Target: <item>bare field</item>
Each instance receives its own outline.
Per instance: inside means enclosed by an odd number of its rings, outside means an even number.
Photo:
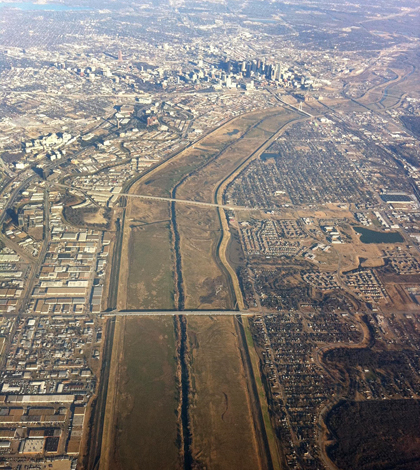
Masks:
[[[264,113],[267,114],[269,111],[251,113],[248,119],[240,117],[225,125],[203,138],[200,142],[193,146],[188,148],[141,179],[133,187],[132,192],[138,194],[143,194],[166,197],[170,195],[173,188],[186,176],[198,168],[206,164],[219,154],[224,148],[240,139],[243,135],[252,125],[261,120]],[[239,132],[234,133],[235,129]]]
[[[122,349],[123,334],[125,327],[125,318],[119,318],[115,320],[115,326],[114,335],[112,341],[112,347],[110,361],[108,365],[109,369],[109,377],[105,409],[105,414],[103,420],[103,424],[102,445],[101,449],[99,470],[110,470],[113,459],[114,445],[116,430],[115,422],[118,410],[117,404],[118,392],[118,382],[119,378],[118,374]]]
[[[248,131],[239,138],[216,158],[200,169],[182,183],[177,189],[177,196],[181,198],[193,198],[197,200],[208,202],[214,202],[214,196],[217,185],[231,173],[267,140],[285,124],[297,116],[293,113],[284,109],[276,109],[249,117],[240,118],[239,122],[234,121],[236,127],[239,123],[241,128],[247,126]],[[209,136],[210,142],[215,144],[220,139],[222,130],[218,130]],[[236,134],[236,136],[241,136],[241,134]]]
[[[392,70],[396,75],[395,79],[387,82],[368,90],[364,96],[359,100],[362,104],[373,105],[379,109],[392,107],[398,104],[402,96],[406,93],[408,89],[412,89],[413,83],[410,88],[411,76],[413,70],[412,66],[407,64],[398,68],[393,67]]]
[[[229,280],[217,261],[217,249],[221,234],[217,209],[202,208],[191,206],[179,205],[177,209],[177,221],[180,238],[180,246],[182,257],[182,268],[184,284],[185,309],[233,309],[233,304],[229,290]]]
[[[103,225],[107,223],[107,221],[103,215],[103,213],[99,212],[100,213],[92,214],[88,214],[84,215],[83,219],[86,224],[96,224]]]
[[[335,245],[334,248],[339,254],[341,258],[341,271],[344,272],[350,271],[359,267],[360,259],[363,258],[362,267],[374,267],[381,266],[383,263],[381,251],[374,245],[368,246],[361,243],[357,240],[353,240],[352,243],[348,243],[340,245]]]
[[[128,203],[124,237],[126,244],[122,259],[129,262],[122,263],[119,287],[119,307],[123,309],[174,309],[174,263],[171,243],[169,203],[149,201],[138,199],[130,199]]]
[[[177,358],[177,341],[173,318],[169,316],[131,317],[118,318],[115,332],[104,426],[100,470],[180,470],[184,469],[180,414],[180,368]],[[235,317],[189,316],[187,323],[187,343],[190,384],[188,398],[188,411],[191,436],[190,450],[194,468],[207,468],[213,470],[258,470],[266,467],[264,449],[256,432],[260,423],[254,421],[249,379],[243,365]],[[264,421],[269,419],[265,408]]]
[[[140,179],[133,187],[132,193],[169,197],[176,187],[176,198],[213,202],[219,184],[283,126],[297,117],[295,113],[283,108],[274,108],[248,114],[237,118],[204,137],[200,142],[184,151]],[[160,309],[170,309],[175,307],[176,289],[175,275],[174,228],[169,204],[129,199],[128,203],[122,254],[122,259],[129,259],[128,266],[122,266],[119,288],[119,308]],[[179,244],[179,249],[186,309],[228,309],[235,308],[229,276],[218,258],[218,247],[222,235],[218,211],[211,209],[190,207],[177,203],[175,207]]]
[[[270,454],[273,470],[280,470],[285,467],[282,462],[282,457],[278,448],[278,443],[274,428],[271,419],[264,385],[261,378],[260,369],[260,360],[257,353],[250,329],[249,322],[247,317],[242,317],[242,322],[244,327],[245,339],[249,353],[251,366],[255,380],[255,384],[257,389],[259,404],[260,404],[263,423],[267,438],[268,449]]]
[[[131,233],[129,250],[130,256],[130,268],[127,289],[127,309],[174,309],[174,282],[171,258],[171,248],[168,235],[169,228],[169,221],[165,221],[134,228]]]
[[[186,308],[214,309],[219,308],[235,308],[234,301],[229,292],[233,289],[229,284],[229,275],[219,261],[217,251],[222,232],[219,217],[216,210],[188,209],[184,206],[176,205],[178,229],[180,237],[181,254]],[[249,132],[244,137],[233,144],[216,158],[197,171],[178,186],[176,196],[182,199],[192,199],[209,202],[214,202],[218,185],[239,166],[269,138],[295,115],[285,109],[274,113],[269,113],[266,119],[255,121],[244,117],[241,121],[248,121],[253,122]],[[218,131],[207,138],[217,139]],[[263,129],[264,126],[269,128],[270,132]]]
[[[177,374],[176,347],[173,319],[169,317],[157,317],[126,318],[122,333],[122,340],[114,346],[120,350],[113,354],[111,369],[116,371],[110,378],[110,387],[106,415],[113,417],[111,425],[115,432],[107,434],[112,438],[102,444],[109,456],[105,464],[101,458],[101,470],[181,470],[182,462],[179,450],[178,429],[178,406],[179,400]]]
[[[213,470],[259,470],[261,466],[248,395],[246,379],[241,359],[238,340],[234,324],[236,319],[232,317],[188,317],[188,327],[191,356],[191,376],[192,386],[190,414],[192,433],[192,450],[193,458],[201,468],[207,468]]]
[[[321,101],[321,103],[333,109],[340,110],[338,111],[345,113],[358,112],[362,112],[366,109],[364,107],[356,102],[349,99],[337,98],[326,98]]]

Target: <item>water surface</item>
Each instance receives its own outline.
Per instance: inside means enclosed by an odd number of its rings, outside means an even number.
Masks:
[[[373,243],[400,243],[404,241],[404,239],[400,233],[396,232],[379,232],[371,230],[361,227],[354,227],[354,230],[361,235],[360,239],[362,243],[368,244]]]

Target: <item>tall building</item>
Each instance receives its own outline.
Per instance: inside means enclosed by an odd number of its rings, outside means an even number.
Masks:
[[[282,73],[282,67],[280,63],[278,63],[275,65],[274,74],[274,79],[278,81],[280,81]]]

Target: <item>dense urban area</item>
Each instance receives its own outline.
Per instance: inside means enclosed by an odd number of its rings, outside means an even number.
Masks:
[[[0,1],[0,470],[276,470],[297,469],[420,470],[420,70],[420,8],[415,0],[352,2],[318,0],[266,1],[110,0]]]

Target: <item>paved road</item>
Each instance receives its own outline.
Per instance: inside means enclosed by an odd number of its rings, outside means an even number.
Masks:
[[[213,207],[217,208],[219,207],[228,210],[236,211],[241,210],[245,210],[247,211],[252,210],[255,208],[244,206],[228,205],[213,203],[204,202],[191,200],[187,200],[175,198],[144,195],[140,195],[128,193],[112,193],[108,191],[91,190],[74,186],[59,184],[54,182],[53,184],[57,186],[64,187],[70,190],[83,192],[83,193],[87,198],[86,193],[93,195],[110,196],[108,197],[117,196],[122,196],[132,198],[137,198],[169,202],[175,202],[179,203],[192,205]]]
[[[254,210],[274,212],[280,212],[279,208],[268,208],[254,207],[212,203],[199,201],[180,199],[176,198],[142,195],[127,193],[112,193],[108,191],[102,191],[61,184],[56,182],[49,182],[50,185],[64,188],[75,191],[81,192],[85,197],[90,199],[90,195],[95,196],[93,195],[108,196],[110,197],[115,196],[133,198],[137,198],[178,203],[191,205],[204,206],[215,208],[220,208],[233,211],[249,211]]]
[[[174,202],[192,205],[204,206],[217,207],[222,208],[228,210],[246,210],[248,211],[253,209],[253,208],[245,206],[228,205],[213,203],[204,202],[191,200],[187,200],[175,198],[163,197],[152,196],[131,194],[121,193],[120,195],[122,196],[138,198],[166,201]]]
[[[13,189],[8,200],[6,204],[2,210],[0,217],[0,224],[2,224],[6,217],[8,209],[11,209],[19,195],[29,184],[37,179],[40,179],[37,174],[34,173],[29,176]],[[17,180],[17,177],[14,177],[9,183],[6,187],[10,186],[13,181]]]
[[[255,312],[241,311],[230,311],[228,310],[224,311],[188,310],[183,311],[120,311],[102,312],[101,316],[107,317],[122,316],[158,316],[162,315],[171,316],[177,315],[204,316],[223,316],[244,315],[251,316],[259,314]]]

